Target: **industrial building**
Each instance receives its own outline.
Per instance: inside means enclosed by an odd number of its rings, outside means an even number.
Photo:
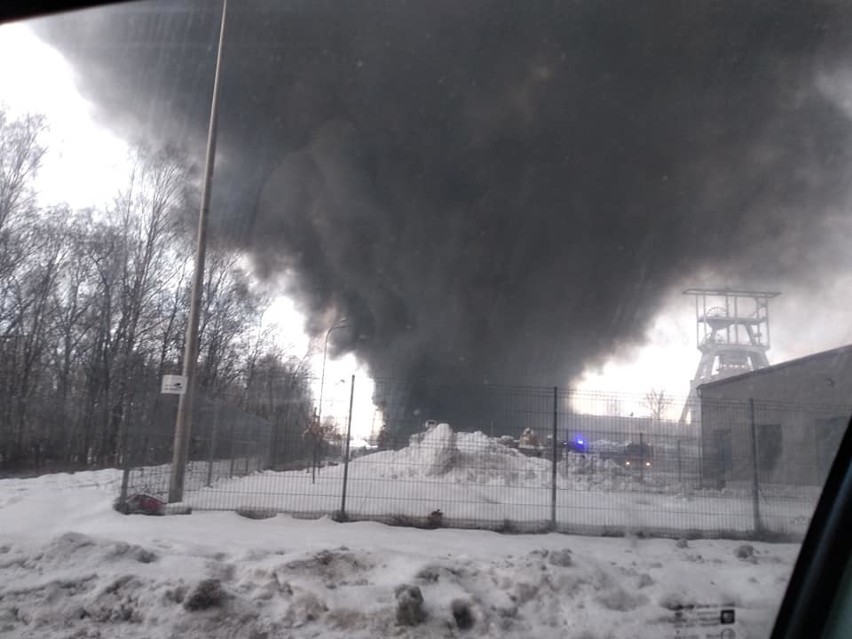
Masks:
[[[702,485],[709,488],[729,487],[757,480],[762,485],[822,486],[852,412],[852,345],[850,345],[702,384],[696,388],[700,400],[701,460]]]

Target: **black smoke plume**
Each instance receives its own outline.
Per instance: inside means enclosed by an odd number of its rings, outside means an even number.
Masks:
[[[621,346],[640,340],[663,294],[708,268],[728,282],[785,284],[815,279],[833,256],[813,257],[828,235],[838,233],[837,211],[846,201],[852,139],[849,118],[823,89],[846,61],[850,10],[840,2],[737,1],[417,1],[233,0],[224,51],[220,157],[215,188],[218,233],[250,253],[260,277],[286,280],[308,314],[310,332],[322,336],[331,317],[347,316],[350,328],[335,333],[335,349],[355,351],[377,378],[407,381],[406,405],[450,419],[489,419],[464,414],[465,395],[435,390],[434,383],[562,384]],[[60,48],[77,70],[79,85],[114,126],[129,134],[144,134],[200,147],[205,135],[219,14],[215,3],[179,0],[119,6],[44,20],[37,30]]]

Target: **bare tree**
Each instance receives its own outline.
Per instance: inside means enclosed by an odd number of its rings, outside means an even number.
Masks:
[[[13,120],[4,109],[0,108],[0,233],[4,230],[13,215],[27,209],[32,204],[33,194],[33,181],[39,168],[46,149],[41,140],[47,127],[44,115],[28,114]]]
[[[239,264],[238,255],[219,251],[210,251],[199,332],[200,351],[199,384],[203,390],[213,391],[224,388],[236,380],[240,373],[240,361],[243,355],[250,347],[245,338],[252,328],[258,325],[266,306],[266,300],[250,285],[250,277]]]
[[[172,149],[153,150],[141,144],[135,151],[133,170],[115,201],[102,212],[74,212],[65,207],[39,207],[34,180],[45,149],[39,141],[45,122],[37,115],[13,121],[0,108],[0,471],[41,465],[45,460],[84,466],[115,464],[130,449],[133,432],[146,460],[166,460],[174,421],[169,402],[158,392],[161,374],[179,368],[186,322],[192,237],[184,216],[194,197],[195,171],[183,155]],[[313,405],[307,357],[295,358],[276,347],[259,323],[267,302],[236,254],[219,246],[211,252],[204,294],[200,357],[202,390],[216,396],[220,410],[222,396],[233,400],[232,436],[257,439],[269,427],[273,436],[271,461],[307,460],[316,445],[302,434],[310,428]],[[332,437],[322,431],[323,443]]]
[[[142,333],[151,329],[158,319],[150,313],[156,298],[166,285],[164,279],[165,261],[180,209],[186,202],[186,187],[192,172],[191,164],[173,150],[167,149],[154,153],[143,146],[137,149],[136,164],[127,188],[119,195],[113,213],[119,234],[120,270],[120,292],[118,321],[116,327],[116,336],[121,345],[117,352],[116,390],[109,427],[105,433],[104,454],[114,453],[119,433],[126,430],[129,409],[133,402],[132,369],[141,344]]]
[[[91,323],[86,321],[88,307],[91,301],[87,292],[93,277],[92,265],[85,255],[85,244],[91,225],[91,217],[88,213],[75,216],[67,215],[63,229],[64,246],[67,253],[57,285],[54,321],[54,339],[50,366],[55,374],[57,391],[52,401],[52,421],[63,431],[61,439],[54,442],[57,457],[70,464],[77,460],[75,452],[79,443],[81,410],[80,402],[76,400],[84,393],[79,363],[85,361],[89,335],[92,328]]]
[[[288,357],[274,347],[268,347],[265,353],[249,360],[243,375],[244,385],[244,406],[246,411],[266,419],[272,426],[272,465],[306,459],[314,450],[314,440],[304,435],[315,425],[312,415],[313,405],[306,358]]]
[[[659,422],[664,419],[667,411],[673,400],[662,389],[658,390],[652,388],[643,396],[642,405],[648,410],[651,417],[655,422]]]
[[[37,399],[40,378],[44,371],[52,329],[52,314],[55,288],[62,261],[62,240],[47,224],[27,236],[27,241],[33,252],[33,260],[22,265],[14,271],[11,278],[10,321],[4,330],[4,361],[6,390],[6,415],[7,423],[14,431],[11,454],[16,460],[24,456],[24,449],[37,443],[46,434],[30,428],[34,408],[41,406]]]
[[[42,357],[49,337],[52,294],[61,261],[61,248],[54,233],[41,233],[32,215],[33,183],[44,152],[40,139],[45,127],[43,118],[34,114],[13,119],[0,107],[0,460],[14,464],[20,463],[30,442],[28,427],[42,369]]]

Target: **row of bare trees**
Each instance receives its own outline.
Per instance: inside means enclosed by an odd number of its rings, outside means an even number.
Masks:
[[[122,428],[163,448],[173,426],[175,397],[160,395],[159,381],[164,373],[180,372],[187,313],[191,270],[191,214],[196,197],[196,174],[190,162],[173,148],[156,150],[140,145],[134,149],[130,174],[111,205],[99,210],[75,211],[66,206],[41,207],[36,192],[36,176],[44,155],[45,121],[39,116],[11,117],[0,108],[0,471],[13,471],[50,464],[68,466],[101,466],[119,463]],[[284,432],[280,444],[298,438],[310,421],[312,403],[305,364],[278,350],[259,324],[265,305],[235,252],[215,247],[209,257],[201,326],[199,434],[204,432],[204,402],[223,397]]]

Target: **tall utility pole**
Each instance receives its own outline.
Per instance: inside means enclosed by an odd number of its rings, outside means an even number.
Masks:
[[[184,393],[180,395],[176,419],[173,452],[169,489],[169,503],[182,501],[190,435],[196,382],[196,374],[199,345],[199,325],[204,279],[208,221],[211,195],[211,185],[215,162],[220,76],[227,7],[227,0],[223,0],[220,30],[213,84],[204,175],[198,223],[194,271],[183,363],[183,374],[186,384]]]

